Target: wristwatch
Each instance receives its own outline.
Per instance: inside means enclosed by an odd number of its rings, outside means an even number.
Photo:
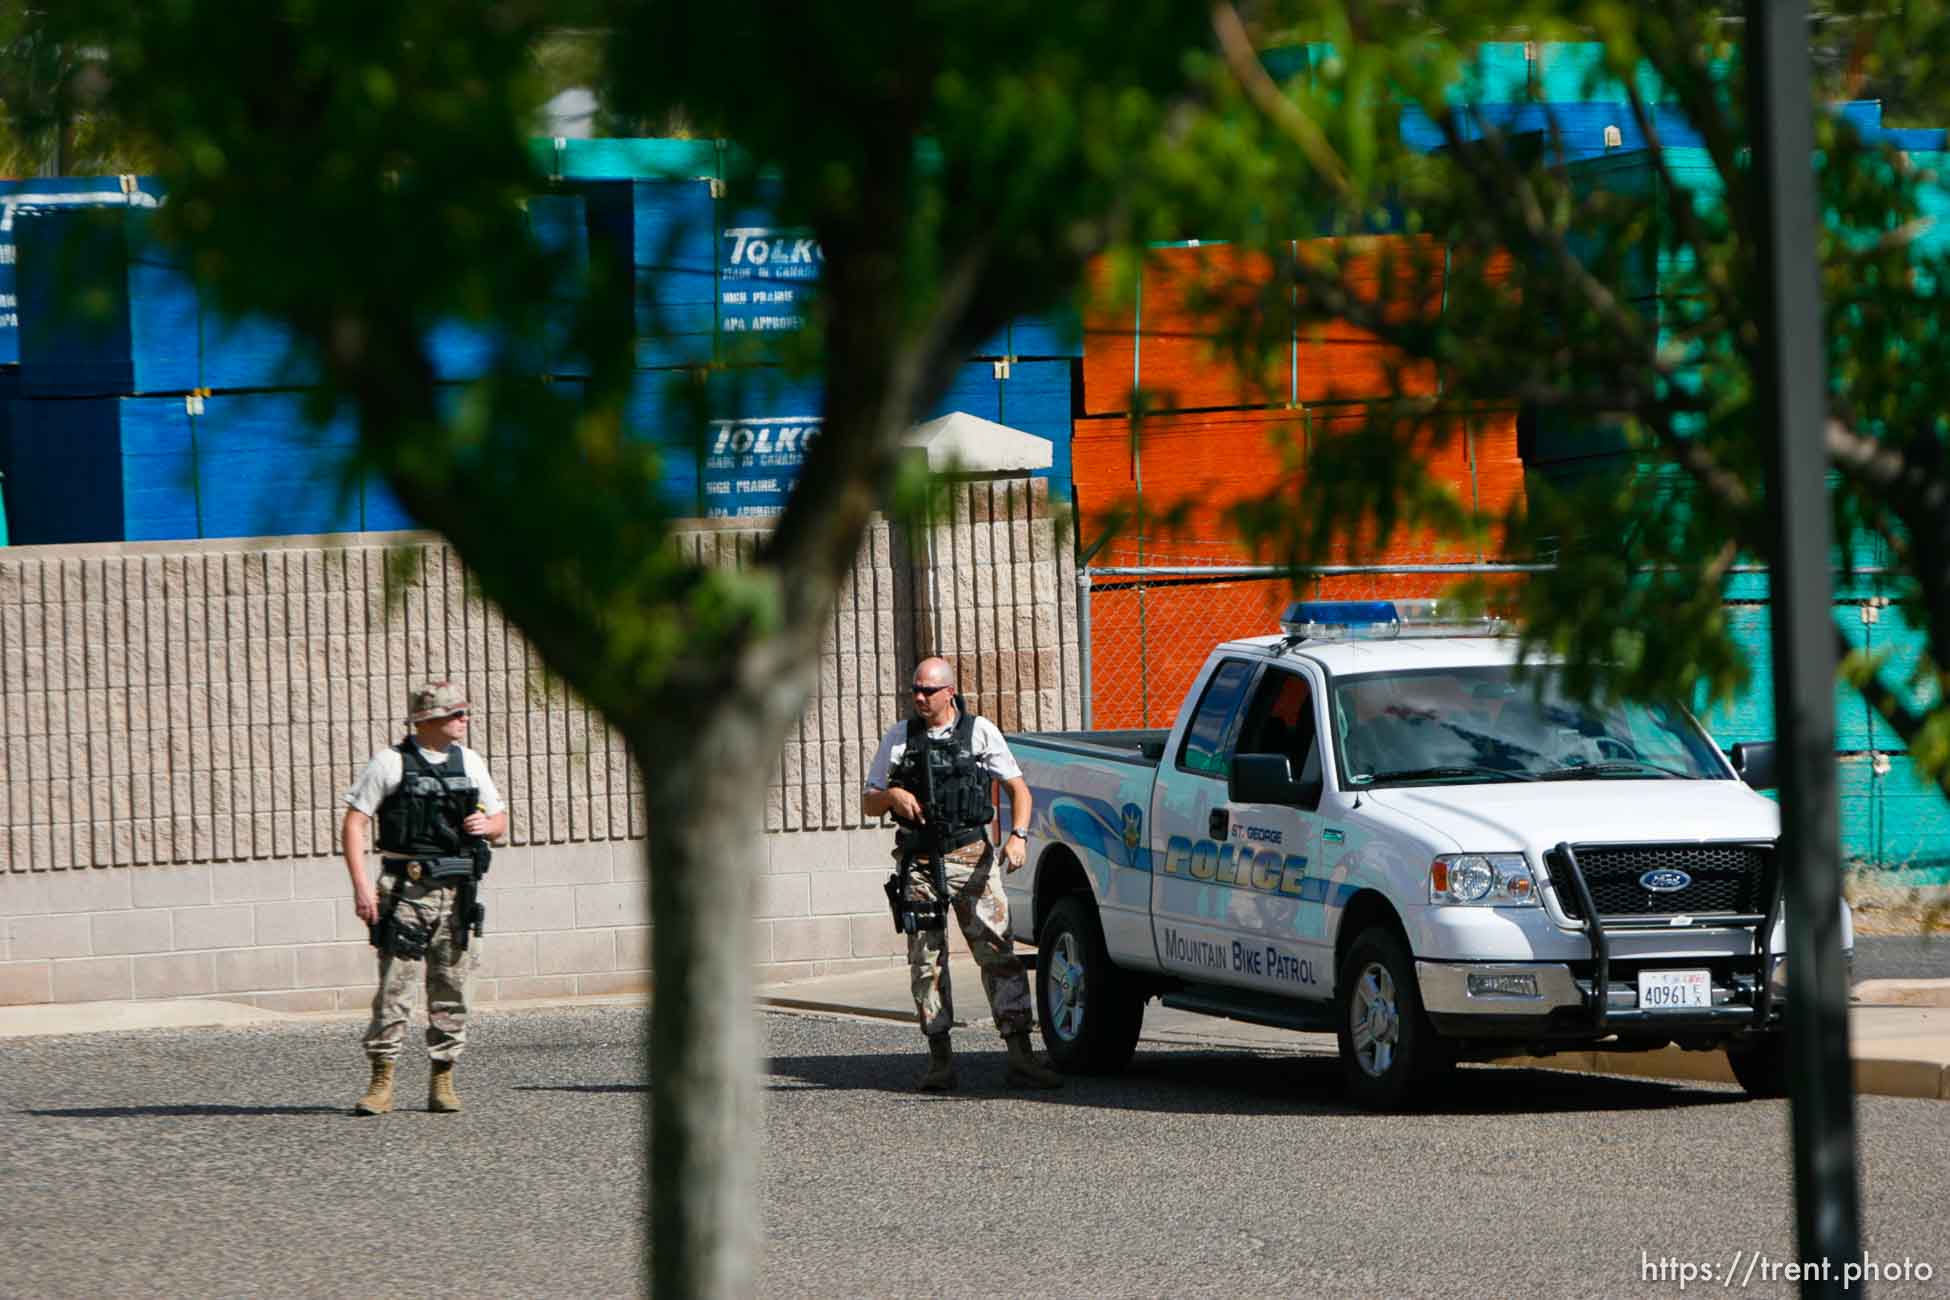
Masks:
[[[1026,842],[1028,838],[1028,832],[1020,828],[1012,828],[1008,835],[1011,837],[1020,837]]]

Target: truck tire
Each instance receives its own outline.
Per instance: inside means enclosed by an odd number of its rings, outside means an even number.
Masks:
[[[1452,1063],[1424,1012],[1411,960],[1402,939],[1389,927],[1373,926],[1360,933],[1348,950],[1337,979],[1337,1026],[1341,1062],[1348,1095],[1355,1104],[1370,1110],[1395,1110],[1409,1107],[1421,1099],[1429,1084]]]
[[[1145,999],[1135,994],[1127,977],[1110,962],[1094,906],[1083,896],[1071,895],[1058,900],[1039,936],[1037,963],[1037,1017],[1050,1061],[1064,1073],[1116,1073],[1130,1063],[1141,1028]]]
[[[1775,1099],[1787,1096],[1789,1072],[1786,1056],[1786,1035],[1784,1031],[1776,1030],[1747,1037],[1728,1044],[1725,1050],[1728,1064],[1736,1080],[1750,1097],[1761,1099]]]

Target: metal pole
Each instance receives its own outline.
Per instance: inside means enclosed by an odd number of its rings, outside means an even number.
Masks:
[[[1761,339],[1756,378],[1756,432],[1773,440],[1768,484],[1775,567],[1771,583],[1774,702],[1780,746],[1781,804],[1780,868],[1785,874],[1788,945],[1787,1059],[1791,1096],[1798,1251],[1802,1262],[1824,1262],[1802,1286],[1803,1296],[1842,1296],[1841,1269],[1862,1259],[1846,985],[1839,943],[1840,880],[1834,743],[1836,667],[1829,560],[1831,533],[1823,436],[1826,414],[1822,308],[1818,283],[1810,72],[1805,0],[1747,0],[1747,43],[1759,261],[1755,315]]]
[[[1093,730],[1093,691],[1091,609],[1091,571],[1086,567],[1079,567],[1076,576],[1078,608],[1077,623],[1079,639],[1080,693],[1082,730]]]

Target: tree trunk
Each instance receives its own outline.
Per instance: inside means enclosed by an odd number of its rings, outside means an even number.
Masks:
[[[753,1009],[752,916],[764,845],[760,835],[767,774],[775,766],[780,730],[761,709],[739,709],[728,691],[714,707],[649,725],[631,743],[644,778],[653,933],[653,1004],[648,1077],[651,1081],[648,1180],[651,1294],[670,1297],[739,1297],[751,1294],[759,1239],[755,1158],[761,1117],[757,1084],[758,1047]]]

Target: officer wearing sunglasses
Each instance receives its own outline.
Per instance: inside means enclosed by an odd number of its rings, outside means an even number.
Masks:
[[[443,680],[424,683],[409,693],[410,732],[397,746],[378,751],[347,795],[341,840],[359,919],[367,924],[378,952],[379,982],[364,1043],[372,1071],[371,1083],[354,1108],[357,1114],[376,1115],[392,1110],[395,1069],[422,979],[428,995],[429,1111],[461,1110],[452,1072],[465,1047],[469,984],[478,949],[469,945],[469,929],[480,930],[475,890],[486,869],[486,845],[504,837],[508,824],[503,801],[481,756],[460,742],[467,733],[469,706],[460,685]],[[366,870],[367,829],[376,818],[382,863],[377,888]]]
[[[1007,1083],[1017,1087],[1060,1087],[1062,1078],[1036,1059],[1029,1046],[1032,1005],[1026,970],[1009,934],[1007,901],[993,865],[997,857],[990,783],[1000,781],[1007,791],[1011,828],[999,844],[1009,872],[1025,862],[1032,796],[997,726],[968,712],[957,690],[953,666],[938,656],[916,666],[910,690],[913,716],[885,733],[868,774],[861,808],[868,817],[892,816],[898,828],[894,855],[901,868],[889,885],[898,918],[911,911],[927,921],[905,925],[916,1015],[929,1044],[930,1062],[918,1085],[923,1090],[952,1090],[957,1083],[949,1036],[954,1021],[947,966],[946,911],[952,910],[978,966],[997,1028],[1008,1049]],[[947,899],[939,899],[937,881],[946,888]]]

